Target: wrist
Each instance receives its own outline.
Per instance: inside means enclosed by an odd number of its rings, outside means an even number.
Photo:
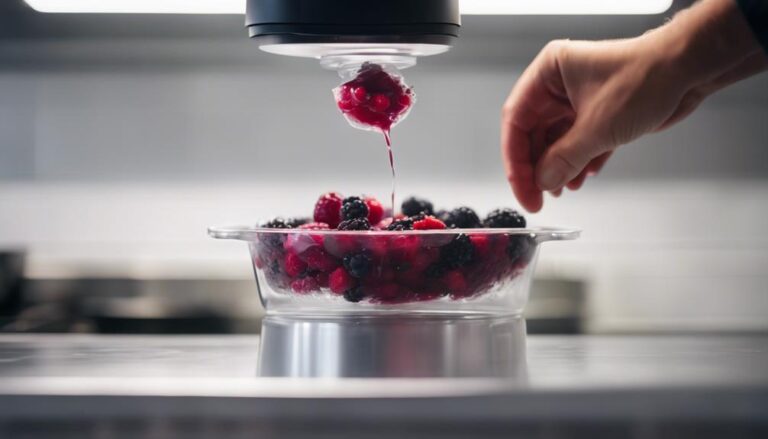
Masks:
[[[655,46],[668,74],[672,74],[686,80],[692,86],[706,83],[719,76],[761,49],[742,14],[734,0],[704,0],[694,6],[677,14],[671,21],[657,31],[647,35],[647,38],[655,40]]]

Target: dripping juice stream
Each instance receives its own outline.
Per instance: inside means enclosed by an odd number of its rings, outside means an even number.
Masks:
[[[390,197],[391,215],[394,220],[395,212],[395,201],[396,179],[396,174],[392,149],[391,142],[390,131],[388,130],[383,131],[385,139],[391,170],[391,176],[392,180],[391,185],[391,193]]]

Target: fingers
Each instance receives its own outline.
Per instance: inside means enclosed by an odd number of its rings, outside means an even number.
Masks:
[[[578,174],[577,177],[572,180],[565,185],[570,190],[574,191],[580,189],[584,183],[589,174],[588,173],[588,166]]]
[[[556,191],[575,179],[583,172],[589,163],[603,152],[599,147],[597,142],[593,140],[593,136],[590,130],[584,124],[577,121],[570,130],[552,145],[544,154],[538,164],[535,172],[537,185],[543,191]]]
[[[514,194],[524,209],[533,212],[539,211],[543,204],[543,192],[535,182],[535,167],[546,141],[546,133],[543,129],[544,124],[572,116],[573,111],[560,93],[560,88],[556,85],[560,79],[556,61],[552,55],[551,45],[544,49],[520,77],[503,107],[501,126],[501,152],[506,174]]]
[[[612,155],[614,151],[609,151],[600,155],[595,158],[588,164],[587,168],[587,172],[588,176],[592,176],[596,175],[601,171],[605,164]]]
[[[515,196],[523,207],[530,212],[536,212],[540,210],[543,204],[543,192],[535,185],[533,163],[531,159],[531,148],[530,139],[527,132],[519,124],[502,122],[502,157],[507,177]]]

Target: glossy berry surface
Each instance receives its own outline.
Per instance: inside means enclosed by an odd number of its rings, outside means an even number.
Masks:
[[[346,301],[356,303],[362,301],[365,297],[365,291],[360,287],[355,287],[343,292],[343,296]]]
[[[343,199],[341,213],[341,219],[344,220],[363,218],[367,219],[368,215],[368,209],[367,205],[363,199],[359,197],[354,196]]]
[[[446,229],[446,224],[440,220],[432,216],[427,215],[413,222],[413,230],[435,230]]]
[[[481,228],[482,224],[476,212],[472,209],[468,207],[459,207],[448,212],[442,219],[448,227],[455,228]]]
[[[337,106],[348,119],[354,124],[366,128],[372,128],[383,132],[387,132],[406,115],[413,103],[413,91],[405,85],[399,77],[391,74],[378,64],[366,62],[360,67],[355,78],[343,84],[334,90]]]
[[[315,205],[313,218],[315,222],[328,224],[329,227],[336,228],[341,220],[341,212],[343,197],[339,194],[332,191],[321,196],[318,200]]]
[[[425,199],[414,197],[409,197],[402,202],[401,209],[403,215],[409,216],[413,216],[421,214],[428,215],[434,215],[434,208],[433,204],[429,201]]]
[[[376,198],[370,197],[365,197],[364,201],[368,209],[368,220],[370,224],[378,224],[384,217],[384,208],[380,202]]]
[[[261,227],[275,229],[287,229],[295,227],[290,219],[287,220],[280,217],[278,217],[273,219],[262,224]]]
[[[402,231],[413,230],[413,220],[407,218],[404,219],[396,220],[392,222],[387,226],[387,230],[392,231]]]
[[[468,236],[463,234],[460,234],[453,238],[453,240],[448,244],[441,248],[441,263],[448,268],[459,268],[471,262],[474,256],[475,248]]]
[[[345,220],[341,222],[337,228],[337,230],[348,231],[358,231],[371,230],[372,228],[370,223],[367,218],[355,218],[353,219]]]
[[[329,275],[329,287],[331,291],[336,294],[342,294],[356,284],[356,280],[350,275],[346,271],[343,267],[339,267]]]
[[[483,221],[483,226],[490,228],[526,228],[526,219],[516,211],[512,209],[505,208],[503,209],[496,209],[490,212]]]
[[[372,260],[367,252],[363,251],[358,253],[350,254],[344,257],[343,261],[343,265],[346,271],[352,276],[356,278],[363,278],[371,271],[372,265]]]

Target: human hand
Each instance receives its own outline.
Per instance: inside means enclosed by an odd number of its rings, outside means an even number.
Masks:
[[[521,76],[503,107],[501,137],[502,156],[508,179],[516,196],[523,207],[532,212],[540,210],[543,204],[543,191],[549,191],[558,197],[564,188],[578,190],[587,178],[600,170],[616,148],[647,133],[667,128],[687,116],[712,92],[767,68],[768,62],[730,0],[709,0],[676,18],[673,23],[634,39],[595,42],[583,41],[555,41],[546,46]],[[704,24],[711,27],[714,16],[727,31],[712,39],[700,38]]]

